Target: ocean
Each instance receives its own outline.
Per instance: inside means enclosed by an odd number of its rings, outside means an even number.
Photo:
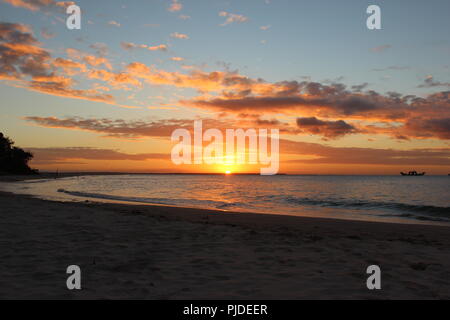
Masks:
[[[420,177],[400,176],[308,176],[288,175],[270,176],[248,175],[222,175],[126,174],[122,175],[99,175],[28,181],[4,184],[0,185],[0,190],[31,195],[49,200],[122,202],[156,204],[222,210],[225,215],[227,211],[250,212],[374,221],[409,223],[450,224],[450,176],[424,176]]]

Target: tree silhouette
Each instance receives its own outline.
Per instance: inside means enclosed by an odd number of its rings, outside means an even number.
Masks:
[[[22,149],[14,146],[14,141],[0,133],[0,173],[21,174],[36,174],[37,170],[32,169],[28,166],[28,162],[33,158],[33,154]]]

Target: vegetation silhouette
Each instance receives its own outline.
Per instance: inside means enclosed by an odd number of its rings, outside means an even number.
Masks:
[[[14,141],[0,133],[0,174],[37,174],[38,170],[29,168],[28,162],[33,158],[33,154],[22,149],[14,146]]]

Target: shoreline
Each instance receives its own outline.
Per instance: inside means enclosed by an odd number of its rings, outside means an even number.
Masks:
[[[38,199],[22,195],[0,192],[1,221],[0,226],[1,259],[0,298],[112,299],[119,298],[160,299],[440,299],[450,299],[450,228],[445,226],[417,225],[245,213],[236,213],[164,206],[84,202],[60,202]],[[83,290],[74,293],[65,289],[65,268],[71,264],[79,264],[85,274]],[[365,286],[367,265],[378,264],[383,272],[383,290],[369,291]]]
[[[441,231],[445,233],[448,232],[448,239],[450,242],[450,225],[443,225],[420,223],[389,222],[345,219],[289,215],[285,214],[265,213],[233,211],[214,209],[195,208],[169,205],[120,201],[113,201],[105,202],[92,200],[76,201],[65,201],[42,199],[31,195],[0,191],[0,198],[7,197],[17,197],[25,199],[30,199],[43,202],[43,204],[52,203],[63,205],[71,205],[82,208],[83,207],[105,209],[116,212],[146,216],[150,218],[161,218],[169,220],[182,221],[193,223],[200,223],[258,228],[273,228],[284,227],[290,229],[296,229],[302,227],[315,229],[319,226],[322,228],[334,228],[338,230],[340,226],[352,231],[358,232],[363,229],[369,229],[371,232],[366,231],[366,235],[375,232],[379,235],[393,234],[397,231],[404,232],[411,236],[424,233],[435,236],[439,236]]]
[[[110,211],[135,214],[146,216],[152,218],[164,218],[169,220],[182,221],[193,223],[201,223],[247,227],[264,228],[272,228],[282,227],[295,229],[299,227],[306,227],[314,229],[318,227],[327,228],[332,227],[337,229],[341,226],[348,230],[357,231],[364,229],[368,229],[382,235],[395,233],[397,231],[405,232],[411,236],[423,233],[428,233],[433,234],[437,231],[440,235],[440,230],[445,233],[448,232],[448,239],[450,242],[450,225],[443,225],[420,223],[404,223],[345,219],[302,216],[297,216],[284,214],[230,211],[215,209],[208,209],[146,203],[137,203],[122,201],[115,201],[105,202],[92,200],[78,201],[66,201],[50,200],[38,198],[31,195],[0,191],[0,198],[11,196],[16,197],[36,200],[44,203],[52,203],[64,205],[68,204],[81,207],[96,208],[106,209]]]
[[[391,218],[364,216],[341,216],[324,214],[312,215],[305,211],[301,213],[292,214],[279,211],[262,211],[230,210],[215,208],[188,207],[180,205],[170,204],[164,204],[148,202],[141,202],[137,201],[94,197],[77,195],[77,200],[69,200],[70,197],[44,197],[34,196],[30,194],[23,194],[9,190],[1,191],[0,192],[10,192],[19,195],[26,196],[49,201],[64,202],[88,202],[102,204],[116,204],[130,206],[147,206],[176,208],[181,210],[213,212],[231,214],[243,214],[271,216],[283,216],[304,218],[311,219],[339,220],[354,222],[368,222],[390,224],[395,224],[435,226],[439,226],[450,227],[450,223],[446,221],[442,221],[431,219],[389,217]],[[48,180],[87,176],[122,175],[134,174],[132,173],[99,172],[89,173],[82,172],[64,173],[55,174],[46,172],[35,175],[0,175],[0,183],[19,182],[37,180]],[[150,175],[154,173],[144,173]],[[142,173],[136,173],[137,176]]]

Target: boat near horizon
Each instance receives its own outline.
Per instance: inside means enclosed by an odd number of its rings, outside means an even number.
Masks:
[[[407,173],[401,172],[399,173],[403,176],[424,176],[425,174],[425,172],[421,172],[421,173],[414,171],[410,171]]]

